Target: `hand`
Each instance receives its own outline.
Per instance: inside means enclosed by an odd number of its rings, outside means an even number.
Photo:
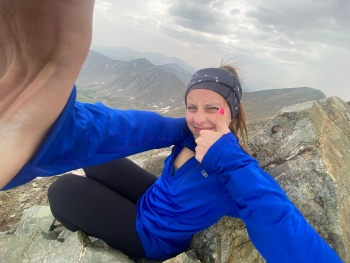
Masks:
[[[66,102],[87,55],[91,41],[92,29],[93,0],[33,0],[29,1],[17,0],[0,0],[0,55],[1,59],[0,68],[0,165],[2,169],[0,175],[0,189],[13,177],[32,156],[47,132],[62,110]]]
[[[197,145],[195,149],[196,154],[195,155],[196,160],[201,163],[205,155],[211,146],[225,134],[231,132],[225,122],[224,117],[224,110],[223,108],[217,113],[216,120],[216,131],[205,130],[201,130],[200,133],[199,137],[195,140]]]

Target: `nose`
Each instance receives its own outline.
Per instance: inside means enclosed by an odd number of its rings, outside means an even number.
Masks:
[[[202,111],[198,110],[195,115],[194,117],[194,121],[196,124],[200,124],[204,122],[205,120],[205,115]]]

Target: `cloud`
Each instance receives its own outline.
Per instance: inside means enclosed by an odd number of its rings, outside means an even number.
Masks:
[[[169,15],[173,16],[175,23],[185,28],[217,35],[226,34],[230,33],[229,27],[227,27],[227,21],[226,16],[222,9],[218,9],[217,5],[211,5],[209,1],[176,1],[169,9]],[[202,2],[199,5],[198,2]]]
[[[230,14],[234,16],[235,15],[239,14],[242,12],[238,9],[234,8],[230,10]]]
[[[267,7],[263,5],[247,11],[247,17],[252,19],[252,25],[258,30],[262,30],[268,28],[272,29],[271,35],[275,35],[282,36],[290,41],[290,43],[299,42],[312,42],[321,44],[341,46],[350,49],[349,40],[350,42],[350,20],[345,18],[350,16],[350,1],[313,1],[307,0],[302,4],[298,1],[290,1],[281,3],[276,1],[273,6]]]
[[[143,51],[158,51],[168,56],[175,56],[180,58],[195,67],[216,66],[225,54],[227,58],[234,57],[246,70],[245,79],[254,78],[280,87],[309,86],[322,89],[328,95],[336,91],[348,89],[350,81],[349,76],[350,67],[348,62],[350,58],[350,0],[307,0],[285,1],[275,0],[265,1],[261,0],[241,1],[209,0],[191,0],[187,1],[173,0],[124,1],[120,0],[96,0],[93,43],[101,45],[116,46],[123,46]],[[331,89],[330,85],[338,87]]]

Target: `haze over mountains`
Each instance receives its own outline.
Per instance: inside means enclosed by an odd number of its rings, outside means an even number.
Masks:
[[[92,45],[91,50],[95,51],[101,54],[113,59],[125,61],[132,60],[140,58],[145,58],[153,64],[156,65],[161,65],[172,64],[172,67],[180,71],[184,71],[192,75],[197,69],[187,64],[182,60],[175,57],[167,57],[162,54],[158,52],[155,53],[151,52],[142,52],[128,48],[120,47],[111,47],[105,46]]]
[[[131,108],[156,111],[162,114],[176,117],[185,115],[184,96],[187,84],[192,74],[181,66],[173,62],[162,65],[155,65],[146,59],[141,58],[125,61],[113,59],[91,50],[84,64],[77,81],[78,95],[78,100],[91,103],[100,101],[109,106],[121,109],[127,109]],[[273,116],[283,107],[311,100],[318,100],[325,97],[324,93],[316,89],[305,87],[299,88],[277,89],[243,93],[243,103],[246,110],[247,118],[248,122],[260,121]]]

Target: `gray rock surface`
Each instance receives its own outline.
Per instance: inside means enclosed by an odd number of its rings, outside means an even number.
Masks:
[[[200,262],[197,257],[194,251],[192,250],[182,253],[175,257],[168,260],[164,261],[164,263],[200,263]]]
[[[244,224],[241,220],[236,218],[224,217],[215,224],[207,229],[195,235],[191,243],[190,248],[194,250],[201,262],[241,262],[247,263],[256,262],[266,262],[250,241]]]
[[[55,221],[48,206],[35,206],[26,210],[23,216],[16,232],[12,235],[0,234],[0,262],[8,263],[13,262],[40,263],[44,262],[57,263],[65,263],[70,262],[79,263],[113,262],[128,263],[134,262],[121,253],[106,246],[102,249],[99,245],[94,245],[86,235],[79,231],[75,233],[65,230],[64,239],[59,239],[52,230]]]
[[[128,157],[131,160],[141,167],[152,173],[156,175],[161,175],[164,164],[164,162],[165,158],[171,154],[171,148],[165,148],[161,149],[153,150],[141,153]]]

